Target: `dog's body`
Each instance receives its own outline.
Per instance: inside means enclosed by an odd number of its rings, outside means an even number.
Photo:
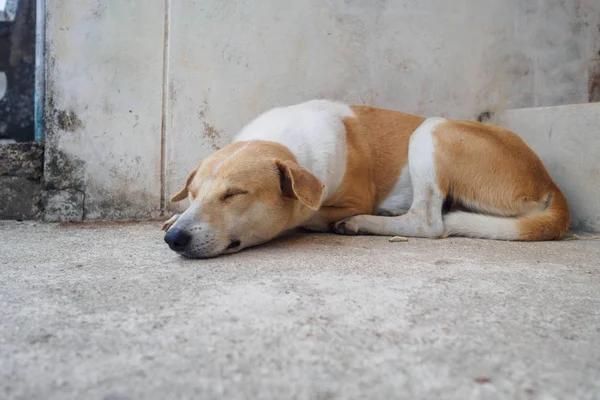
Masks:
[[[247,125],[231,144],[205,159],[190,176],[184,189],[172,199],[178,201],[189,196],[193,205],[177,220],[175,216],[165,227],[175,224],[166,236],[167,243],[181,232],[190,232],[201,221],[202,231],[219,231],[216,250],[175,250],[189,256],[213,256],[264,242],[284,231],[297,227],[348,234],[397,235],[419,237],[443,237],[451,235],[508,240],[548,240],[561,238],[568,230],[569,214],[566,201],[537,156],[517,135],[504,129],[479,123],[435,118],[426,119],[398,112],[361,106],[352,106],[324,100],[313,100],[299,105],[273,109],[263,114]],[[245,195],[234,202],[251,204],[252,211],[242,206],[235,210],[222,211],[231,207],[224,196],[221,205],[209,205],[211,197],[229,191],[228,187],[235,187],[235,193]],[[249,213],[259,213],[242,231],[255,231],[254,236],[231,228],[231,218],[248,218]]]

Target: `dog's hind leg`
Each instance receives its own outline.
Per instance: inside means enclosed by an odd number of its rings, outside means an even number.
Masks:
[[[430,118],[423,122],[412,135],[409,142],[408,164],[413,192],[413,199],[411,207],[406,214],[392,217],[369,215],[359,215],[344,219],[334,224],[334,232],[347,235],[358,234],[365,234],[395,236],[395,235],[417,237],[442,237],[444,230],[442,215],[442,209],[445,195],[441,192],[436,179],[436,170],[434,161],[435,141],[433,134],[435,127],[444,122],[443,118]]]

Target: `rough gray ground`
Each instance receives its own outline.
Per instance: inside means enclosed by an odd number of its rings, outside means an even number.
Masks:
[[[158,224],[70,226],[5,222],[0,225],[0,399],[164,399],[171,398],[326,399],[343,398],[406,399],[532,398],[591,399],[600,394],[600,241],[574,241],[527,244],[462,239],[412,240],[406,243],[389,243],[387,238],[316,235],[295,236],[230,256],[206,261],[181,259],[164,245]]]

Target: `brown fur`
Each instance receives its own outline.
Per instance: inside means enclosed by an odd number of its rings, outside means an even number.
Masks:
[[[323,186],[315,177],[297,164],[294,155],[285,147],[277,143],[264,141],[233,143],[207,157],[190,173],[183,188],[171,200],[178,201],[187,196],[191,202],[202,202],[197,219],[209,222],[215,231],[221,232],[221,241],[224,246],[233,237],[239,237],[249,232],[260,242],[270,240],[282,232],[296,227],[308,218],[321,201]],[[176,218],[163,226],[166,231],[174,222]],[[227,198],[227,194],[232,192],[240,195]]]
[[[280,185],[283,196],[293,199],[298,200],[310,209],[316,211],[321,207],[324,190],[324,185],[314,176],[303,168],[302,168],[292,160],[284,161],[276,159],[275,162],[279,169],[280,175]]]
[[[380,109],[364,106],[351,106],[357,118],[345,118],[346,136],[348,149],[347,170],[341,186],[319,212],[309,223],[310,227],[319,230],[325,229],[332,223],[353,215],[374,213],[393,188],[408,158],[408,141],[411,135],[424,120],[424,118],[394,111]]]
[[[435,154],[436,172],[439,187],[443,195],[450,197],[471,211],[500,216],[519,217],[519,226],[522,240],[545,240],[561,238],[568,230],[570,220],[568,208],[564,197],[537,156],[519,136],[505,129],[476,122],[466,121],[450,121],[438,126],[434,134],[437,141],[437,149]]]

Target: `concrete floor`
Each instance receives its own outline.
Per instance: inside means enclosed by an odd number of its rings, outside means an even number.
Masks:
[[[462,239],[412,240],[406,243],[389,243],[387,238],[304,235],[290,237],[227,257],[204,261],[184,260],[166,248],[158,224],[60,226],[37,223],[2,222],[0,232],[0,399],[165,399],[169,398],[328,399],[340,398],[405,399],[535,398],[590,399],[600,395],[600,241],[573,241],[525,244]]]

